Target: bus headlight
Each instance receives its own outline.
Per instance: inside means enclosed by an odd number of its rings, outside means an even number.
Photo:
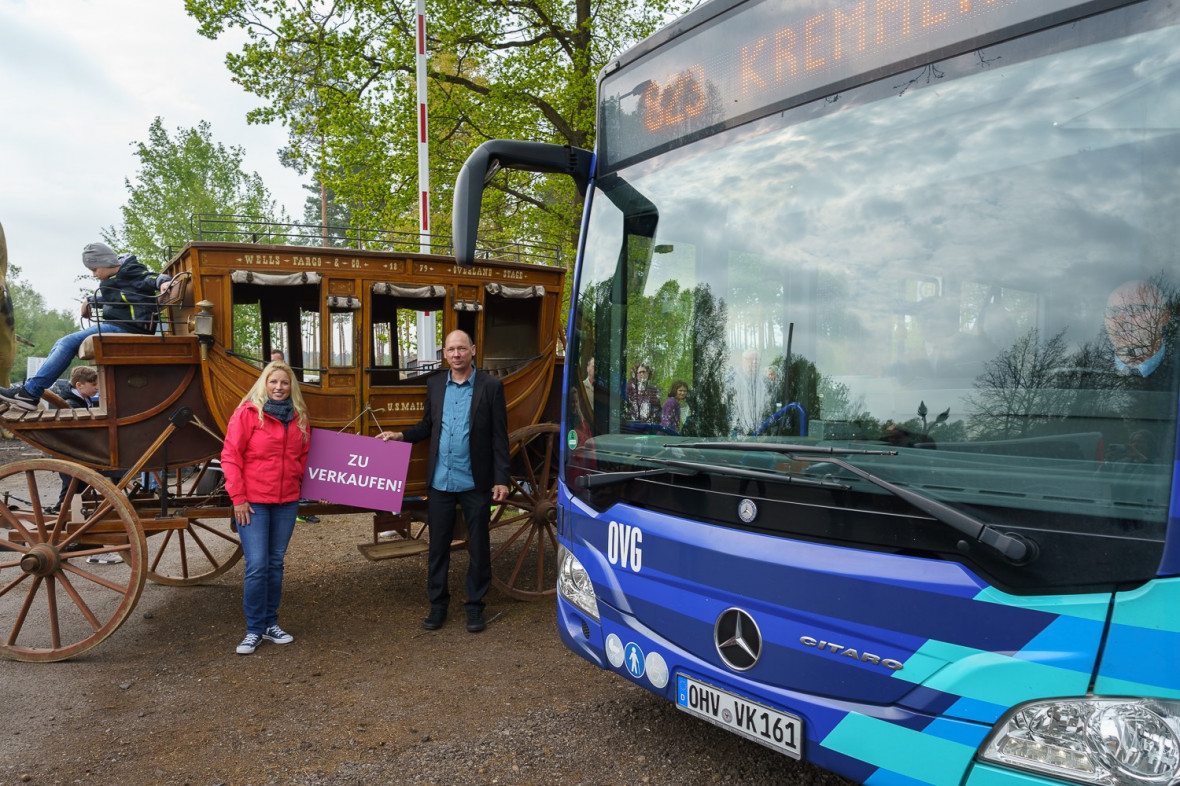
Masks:
[[[562,545],[559,550],[559,570],[557,582],[558,591],[562,597],[598,622],[599,619],[596,598],[590,578],[580,562]]]
[[[998,724],[978,755],[981,760],[1087,784],[1153,786],[1165,786],[1180,777],[1180,702],[1130,698],[1077,698],[1034,702],[1017,707]]]

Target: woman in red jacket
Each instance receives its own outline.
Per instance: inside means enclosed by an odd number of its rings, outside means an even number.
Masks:
[[[220,460],[246,562],[243,604],[248,632],[236,650],[238,654],[252,654],[262,639],[278,644],[289,644],[295,639],[276,624],[281,594],[285,553],[296,522],[302,479],[308,455],[309,431],[306,407],[292,370],[284,361],[272,361],[266,366],[229,421]]]

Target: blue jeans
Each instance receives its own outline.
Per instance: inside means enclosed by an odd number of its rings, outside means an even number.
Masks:
[[[54,345],[43,364],[33,376],[26,380],[23,386],[26,392],[35,397],[39,397],[43,391],[57,380],[77,355],[78,350],[85,339],[100,332],[99,325],[95,324],[83,330],[63,336]],[[103,324],[100,331],[104,333],[128,333],[121,325]]]
[[[246,563],[244,584],[243,607],[247,623],[247,632],[261,635],[268,628],[277,624],[277,612],[281,598],[285,554],[296,523],[298,501],[278,504],[250,503],[253,510],[250,525],[237,527]]]

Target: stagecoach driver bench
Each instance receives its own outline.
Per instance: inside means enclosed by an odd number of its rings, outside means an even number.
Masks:
[[[101,333],[119,333],[150,334],[154,332],[158,313],[157,293],[166,286],[171,277],[150,271],[131,254],[118,255],[103,242],[87,244],[82,253],[82,264],[101,282],[93,304],[102,308],[102,319],[82,330],[66,335],[57,341],[39,370],[22,384],[0,390],[0,400],[24,410],[37,410],[43,391],[59,378],[75,357],[80,346],[90,336]],[[81,309],[83,318],[90,318],[92,302],[86,301]]]

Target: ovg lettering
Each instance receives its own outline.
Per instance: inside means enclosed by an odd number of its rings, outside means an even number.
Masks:
[[[607,555],[610,563],[635,572],[640,572],[642,565],[642,533],[639,528],[611,521],[608,526],[608,534]]]

